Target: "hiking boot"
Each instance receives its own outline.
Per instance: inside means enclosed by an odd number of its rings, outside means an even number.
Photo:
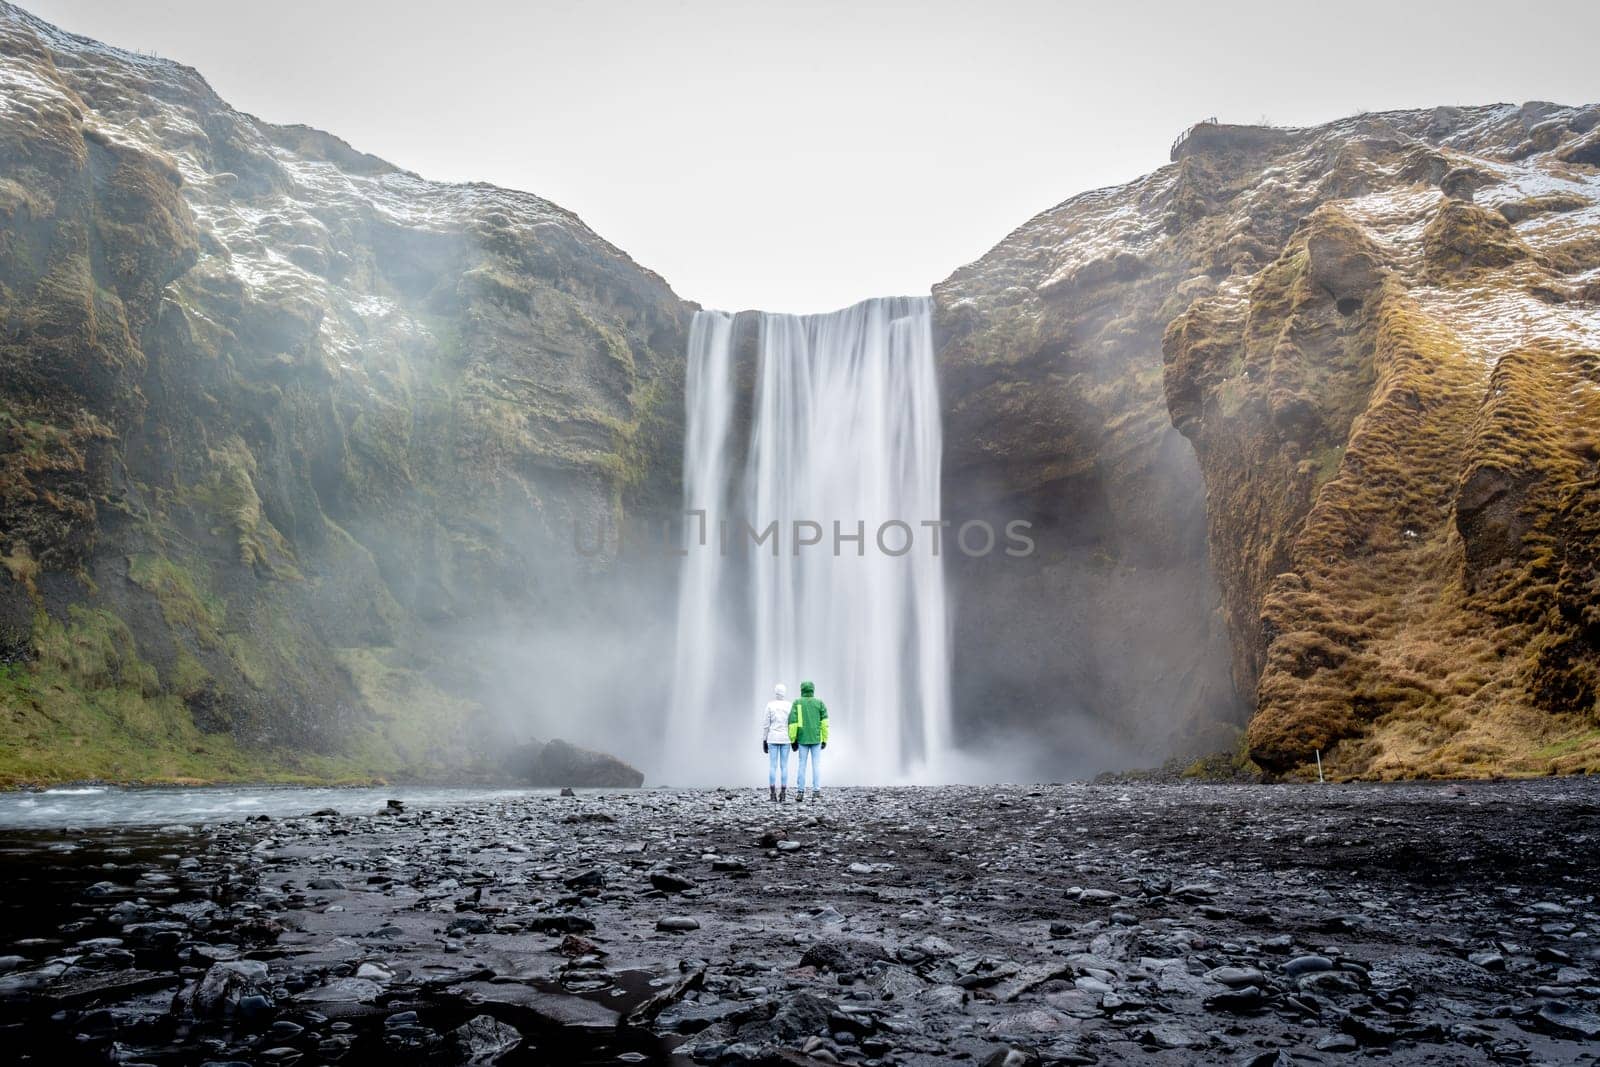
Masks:
[[[776,786],[769,786],[769,790],[770,800],[773,802],[777,802],[779,798],[777,788]]]
[[[783,785],[779,790],[777,799],[780,803],[786,801],[787,787]]]
[[[805,793],[803,789],[797,789],[796,798],[796,803],[804,803],[805,797]]]

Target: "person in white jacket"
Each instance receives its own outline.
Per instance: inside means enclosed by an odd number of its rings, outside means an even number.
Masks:
[[[788,729],[791,702],[786,698],[787,690],[785,684],[779,683],[774,686],[775,699],[767,703],[762,714],[762,748],[769,760],[769,796],[772,801],[779,802],[786,800],[790,743]]]

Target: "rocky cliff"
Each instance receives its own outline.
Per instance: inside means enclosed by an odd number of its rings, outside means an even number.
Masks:
[[[1173,150],[1174,164],[1127,186],[1083,195],[1033,220],[939,288],[951,409],[948,497],[954,510],[999,498],[1008,509],[1055,515],[1054,550],[996,583],[965,582],[979,615],[1027,632],[1043,661],[1129,638],[1135,625],[1158,637],[1110,660],[1147,665],[1145,678],[1118,682],[1046,677],[1032,689],[1041,708],[1054,692],[1114,701],[1114,686],[1143,688],[1150,723],[1198,723],[1227,707],[1204,667],[1217,648],[1195,535],[1202,480],[1208,556],[1222,596],[1233,690],[1247,706],[1249,754],[1268,771],[1291,772],[1320,756],[1334,774],[1382,777],[1563,771],[1599,767],[1600,595],[1600,109],[1534,104],[1363,115],[1309,130],[1199,125]],[[1193,444],[1198,470],[1173,447],[1165,416]],[[1087,602],[1063,614],[1048,602],[1069,586]],[[1114,612],[1121,605],[1166,616],[1137,624]],[[1083,576],[1085,553],[1106,568],[1103,582]]]
[[[998,529],[1017,518],[1031,523],[1036,550],[1027,558],[952,556],[947,566],[954,599],[954,689],[967,739],[997,733],[1042,756],[1037,773],[1087,772],[1227,745],[1246,714],[1228,671],[1228,636],[1207,554],[1205,490],[1192,448],[1172,425],[1163,393],[1161,343],[1164,326],[1186,306],[1188,270],[1162,229],[1162,183],[1155,180],[1077,198],[1024,224],[981,259],[934,288],[945,409],[945,515],[957,523],[982,519]]]
[[[0,627],[0,778],[423,775],[487,763],[496,737],[537,731],[552,710],[609,741],[607,687],[626,642],[649,642],[650,633],[616,628],[617,553],[576,554],[574,533],[676,505],[686,304],[568,212],[533,196],[487,186],[431,184],[317,130],[270,125],[229,108],[192,69],[70,36],[0,2]],[[544,676],[554,660],[565,678],[591,675],[586,708]]]

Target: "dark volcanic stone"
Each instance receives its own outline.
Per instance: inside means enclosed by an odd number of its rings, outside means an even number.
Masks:
[[[607,1032],[615,1029],[619,1021],[618,1013],[593,1001],[575,996],[542,991],[523,984],[508,982],[471,982],[460,986],[460,993],[471,1003],[492,1006],[502,1010],[496,1014],[525,1018],[533,1027],[555,1027],[594,1032]]]
[[[606,879],[604,873],[596,868],[567,878],[562,882],[569,889],[602,888],[606,886]]]
[[[1291,977],[1295,977],[1316,972],[1327,971],[1333,969],[1333,962],[1325,956],[1310,954],[1292,958],[1282,966],[1282,972]]]
[[[265,994],[268,980],[268,968],[264,962],[240,960],[215,963],[207,970],[191,994],[189,1005],[191,1014],[198,1018],[213,1018],[232,1014],[238,1009],[241,998],[249,994]]]
[[[794,1042],[813,1036],[824,1036],[830,1034],[830,1018],[838,1010],[833,1002],[802,991],[788,997],[780,1003],[770,1018],[745,1025],[738,1030],[740,1041]]]
[[[591,932],[595,929],[595,924],[590,920],[580,915],[564,914],[534,916],[523,920],[523,924],[528,930],[550,934],[579,934]]]
[[[1565,1002],[1557,1000],[1548,1000],[1540,1003],[1535,1020],[1540,1028],[1553,1033],[1593,1040],[1600,1038],[1600,1016],[1591,1011],[1576,1008]]]
[[[475,1016],[449,1034],[454,1046],[454,1050],[461,1062],[476,1064],[491,1064],[520,1045],[523,1037],[516,1029],[486,1014]]]
[[[800,965],[835,972],[858,972],[870,965],[891,962],[892,956],[882,944],[864,939],[833,938],[817,942],[809,947],[801,957]]]
[[[693,888],[695,883],[691,880],[668,872],[658,872],[650,875],[650,883],[654,888],[663,892],[681,892]]]
[[[532,743],[515,750],[507,757],[506,766],[509,773],[535,787],[586,787],[637,788],[643,784],[644,777],[641,772],[612,756],[578,747],[561,740],[554,740],[544,744]]]

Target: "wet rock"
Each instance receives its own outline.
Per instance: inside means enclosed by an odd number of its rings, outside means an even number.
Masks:
[[[1107,906],[1121,900],[1121,895],[1108,890],[1098,889],[1082,889],[1075,894],[1069,893],[1079,904],[1095,906]]]
[[[496,1020],[493,1016],[485,1014],[474,1017],[449,1033],[454,1053],[460,1062],[472,1064],[492,1064],[522,1044],[522,1036],[515,1028]]]
[[[530,931],[552,934],[581,934],[595,931],[595,922],[582,916],[571,914],[541,915],[528,917],[522,924]]]
[[[695,883],[690,879],[668,872],[654,872],[649,877],[650,884],[659,891],[669,893],[678,893],[694,888]]]
[[[1313,954],[1308,954],[1293,958],[1285,963],[1281,969],[1284,974],[1292,978],[1317,972],[1333,970],[1333,961],[1325,956]]]
[[[1205,1047],[1211,1042],[1205,1035],[1185,1026],[1173,1024],[1160,1024],[1144,1030],[1140,1035],[1140,1041],[1164,1049],[1196,1049]]]
[[[1539,1004],[1534,1021],[1536,1028],[1559,1035],[1580,1038],[1587,1041],[1600,1039],[1600,1016],[1591,1010],[1577,1008],[1565,1001],[1550,999]]]
[[[553,1027],[589,1033],[608,1032],[615,1029],[621,1019],[617,1012],[591,1000],[576,996],[543,991],[516,982],[471,982],[460,985],[459,991],[468,1003],[495,1008],[495,1017],[520,1019],[530,1028]]]
[[[1297,979],[1297,986],[1300,990],[1322,995],[1349,994],[1359,993],[1361,988],[1358,982],[1347,973],[1339,971],[1316,971],[1302,975]]]
[[[269,980],[268,968],[264,962],[240,960],[216,963],[207,970],[193,990],[189,1000],[189,1012],[196,1018],[208,1019],[231,1016],[237,1011],[242,997],[251,994],[266,996]]]
[[[1254,1011],[1264,1006],[1267,998],[1260,987],[1251,985],[1237,988],[1231,988],[1206,998],[1203,1003],[1206,1010],[1214,1012],[1242,1013]]]
[[[561,821],[566,824],[611,824],[616,822],[615,817],[607,813],[598,811],[586,811],[567,815]]]
[[[1054,1033],[1066,1029],[1071,1023],[1062,1013],[1046,1009],[1031,1009],[1004,1016],[989,1025],[988,1032],[997,1036],[1010,1037],[1028,1037],[1033,1035]]]
[[[575,934],[565,935],[557,949],[561,954],[569,957],[590,956],[603,957],[608,954],[593,941]]]
[[[969,995],[964,988],[951,984],[934,985],[924,991],[919,995],[920,1002],[937,1011],[959,1011],[966,1005]]]
[[[877,942],[864,939],[844,938],[828,938],[812,944],[801,957],[799,965],[837,973],[847,972],[852,973],[861,971],[870,966],[890,962],[892,958],[886,947]]]
[[[674,916],[665,916],[657,920],[656,926],[658,930],[669,932],[686,932],[700,929],[700,921],[690,916],[676,915]]]
[[[1206,979],[1231,987],[1258,986],[1264,984],[1264,977],[1260,971],[1251,967],[1236,967],[1229,966],[1212,969],[1205,974]]]
[[[638,1027],[646,1026],[666,1009],[681,1000],[686,994],[702,986],[706,975],[706,966],[692,967],[674,982],[636,1006],[628,1013],[624,1020],[627,1025]]]
[[[607,883],[604,872],[598,869],[592,869],[567,878],[562,882],[568,889],[593,889],[604,888]]]
[[[830,1033],[829,1019],[837,1010],[834,1002],[809,993],[800,992],[785,998],[768,1019],[751,1022],[739,1028],[738,1037],[743,1042],[776,1042],[785,1043],[799,1041],[812,1036],[825,1036]]]
[[[324,985],[316,987],[298,995],[296,1003],[324,1006],[355,1005],[368,1005],[374,1003],[382,992],[382,988],[377,982],[362,978],[348,977],[333,979]]]
[[[98,1000],[112,1000],[123,999],[136,994],[177,985],[182,981],[178,974],[142,970],[119,970],[108,972],[83,974],[71,979],[65,977],[42,988],[44,996],[55,1003],[68,1005]]]

